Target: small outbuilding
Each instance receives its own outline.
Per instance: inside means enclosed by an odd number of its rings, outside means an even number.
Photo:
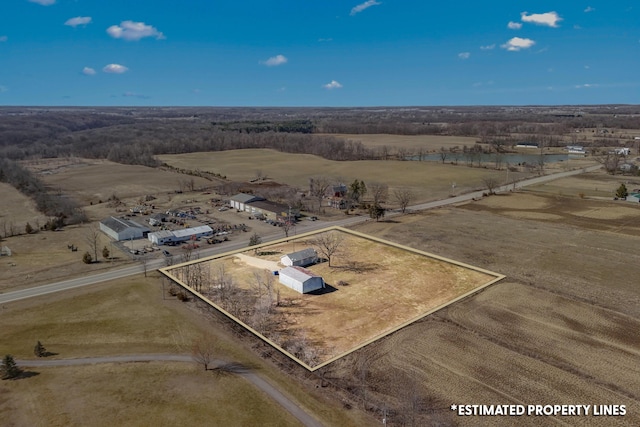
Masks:
[[[211,236],[213,235],[213,229],[207,225],[177,230],[174,231],[162,230],[157,232],[149,233],[148,238],[152,243],[158,245],[182,243],[194,239]]]
[[[112,216],[106,219],[105,219],[100,222],[100,230],[116,241],[131,240],[146,237],[150,231],[150,229],[133,221],[122,218],[117,218]]]
[[[317,263],[318,257],[316,250],[312,248],[308,248],[303,250],[295,252],[282,256],[280,260],[281,264],[288,267],[297,266],[304,267]]]
[[[301,293],[307,293],[324,288],[325,287],[325,283],[322,277],[315,274],[310,270],[300,267],[287,267],[279,271],[279,281],[284,285]]]

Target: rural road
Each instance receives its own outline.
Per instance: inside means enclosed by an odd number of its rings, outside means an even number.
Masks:
[[[143,355],[113,356],[71,359],[49,360],[16,360],[17,365],[21,367],[44,367],[67,366],[85,365],[105,363],[121,363],[144,362],[162,361],[179,362],[194,362],[192,357],[187,355],[171,354],[147,354]],[[282,406],[286,410],[303,424],[308,427],[323,427],[320,423],[263,378],[241,366],[236,366],[231,372],[244,378],[256,387],[261,390]],[[226,363],[222,361],[214,361],[213,364],[222,365]]]
[[[0,294],[0,305],[20,300],[98,283],[144,273],[145,266],[138,264],[101,273],[21,290]],[[514,188],[521,188],[600,169],[603,166],[598,164],[580,169],[532,178],[495,188],[495,192],[506,192]],[[448,198],[407,207],[407,211],[418,211],[436,208],[480,198],[486,189]],[[331,222],[319,221],[313,222],[305,221],[298,226],[297,231],[301,233],[318,230],[330,226],[348,226],[371,220],[365,216],[348,216],[347,218]],[[201,249],[198,254],[202,258],[247,247],[249,238],[247,238],[212,247]],[[146,268],[148,272],[165,266],[165,259],[155,259],[147,261]],[[284,237],[282,231],[278,228],[276,232],[262,237],[264,243]],[[401,214],[398,209],[387,212],[387,217]]]

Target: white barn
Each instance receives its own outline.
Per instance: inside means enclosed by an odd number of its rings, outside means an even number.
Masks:
[[[317,263],[318,257],[316,250],[312,248],[308,248],[303,250],[288,254],[281,257],[280,261],[282,265],[289,267],[295,266],[304,267]]]
[[[315,274],[309,270],[301,267],[287,267],[279,271],[279,281],[286,286],[301,293],[307,293],[324,288],[325,287],[325,283],[322,277]]]
[[[105,219],[100,222],[100,230],[116,241],[120,241],[143,238],[150,232],[150,229],[133,221],[121,218],[117,218],[112,216]]]

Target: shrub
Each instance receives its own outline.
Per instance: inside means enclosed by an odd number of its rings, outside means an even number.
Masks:
[[[89,264],[92,263],[93,260],[91,255],[88,251],[84,253],[82,260],[85,264]]]

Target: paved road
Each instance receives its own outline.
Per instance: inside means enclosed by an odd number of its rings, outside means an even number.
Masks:
[[[140,264],[130,266],[93,275],[11,292],[0,294],[0,304],[5,304],[11,302],[84,286],[143,273],[145,267]],[[600,169],[602,165],[595,165],[585,168],[528,179],[513,184],[501,186],[495,189],[496,192],[506,192],[513,189],[521,188]],[[348,226],[371,220],[365,216],[349,216],[341,220],[329,222],[321,221],[304,221],[296,227],[298,233],[308,232],[335,225],[340,226]],[[406,211],[420,211],[468,201],[482,197],[484,190],[408,207]],[[242,239],[198,250],[200,257],[206,257],[248,247],[249,237]],[[146,267],[149,272],[165,266],[165,259],[154,259],[147,262]],[[284,234],[279,227],[273,233],[262,237],[263,242],[267,242],[282,238]],[[387,216],[395,216],[401,213],[397,210],[388,211]]]
[[[48,360],[39,359],[35,360],[17,360],[16,363],[21,367],[37,367],[70,366],[95,364],[106,363],[120,363],[143,362],[160,361],[183,362],[189,362],[193,363],[193,358],[187,355],[171,354],[147,354],[143,355],[112,356],[70,359]],[[244,378],[273,399],[296,418],[304,425],[308,427],[323,427],[320,423],[263,378],[240,365],[234,365],[229,371],[234,373]],[[224,361],[214,361],[213,364],[224,365]]]

